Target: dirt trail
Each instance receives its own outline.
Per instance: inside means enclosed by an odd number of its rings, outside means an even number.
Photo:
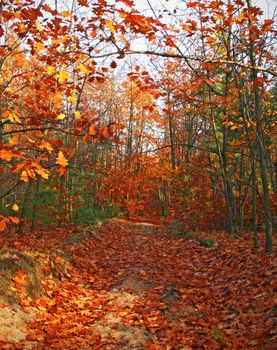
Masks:
[[[81,242],[63,246],[64,250],[72,256],[76,266],[72,268],[71,277],[63,282],[55,289],[49,287],[48,296],[40,299],[37,304],[41,312],[36,321],[30,323],[28,337],[15,346],[10,343],[3,345],[3,349],[66,349],[70,350],[103,349],[143,350],[198,349],[273,349],[272,313],[273,303],[271,282],[266,275],[266,264],[271,263],[244,246],[244,251],[248,256],[243,255],[239,243],[234,251],[229,251],[224,244],[208,249],[200,246],[196,239],[168,237],[164,235],[164,227],[152,224],[127,222],[122,220],[113,220],[102,228],[101,238],[96,240],[86,239]],[[263,283],[259,283],[260,276],[264,278]]]

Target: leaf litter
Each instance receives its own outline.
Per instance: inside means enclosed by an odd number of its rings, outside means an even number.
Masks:
[[[36,350],[49,349],[146,349],[151,350],[168,349],[259,349],[272,350],[276,341],[274,296],[276,264],[276,256],[264,254],[262,250],[253,250],[249,241],[243,238],[235,240],[223,233],[217,237],[217,245],[210,248],[203,247],[195,237],[173,237],[164,234],[165,227],[154,223],[150,224],[113,219],[98,229],[97,240],[87,236],[69,245],[65,238],[74,233],[74,229],[57,229],[55,238],[46,230],[38,236],[31,234],[11,240],[1,239],[1,246],[7,246],[11,249],[50,251],[57,250],[70,257],[72,263],[65,274],[61,274],[55,279],[51,271],[43,282],[44,293],[37,299],[24,303],[24,296],[21,304],[22,308],[33,307],[36,311],[36,317],[30,321],[24,337],[1,342],[2,349],[32,349]],[[56,263],[61,264],[64,258],[55,258]]]

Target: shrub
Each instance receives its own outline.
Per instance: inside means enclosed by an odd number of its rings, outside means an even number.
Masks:
[[[201,246],[206,247],[204,248],[209,248],[213,246],[216,243],[215,240],[214,240],[210,238],[199,238],[198,240]]]

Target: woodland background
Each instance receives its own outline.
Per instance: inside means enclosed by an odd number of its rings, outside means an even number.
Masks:
[[[276,105],[277,89],[276,85],[274,19],[265,18],[261,9],[253,4],[251,0],[215,1],[182,1],[170,12],[165,5],[148,2],[148,10],[140,14],[132,0],[112,1],[100,0],[96,1],[78,0],[66,1],[0,0],[0,31],[0,93],[0,161],[1,205],[0,228],[4,230],[16,223],[18,232],[22,233],[26,226],[34,230],[36,226],[66,223],[87,224],[98,218],[124,213],[128,217],[144,216],[161,217],[180,226],[182,230],[223,230],[240,235],[247,231],[253,231],[254,246],[258,245],[258,230],[266,231],[265,250],[272,251],[272,228],[276,219]]]

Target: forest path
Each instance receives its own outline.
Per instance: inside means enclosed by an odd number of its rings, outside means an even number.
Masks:
[[[63,280],[54,290],[49,286],[48,298],[41,299],[41,313],[36,321],[31,323],[27,339],[13,349],[121,349],[126,350],[215,349],[273,349],[272,316],[273,298],[271,282],[267,275],[266,264],[271,262],[241,242],[223,242],[211,248],[203,248],[196,239],[188,237],[180,238],[166,235],[164,226],[145,223],[136,223],[117,219],[109,222],[100,229],[101,233],[96,240],[89,239],[66,245],[62,248],[73,257],[75,264],[70,273],[71,278]]]

